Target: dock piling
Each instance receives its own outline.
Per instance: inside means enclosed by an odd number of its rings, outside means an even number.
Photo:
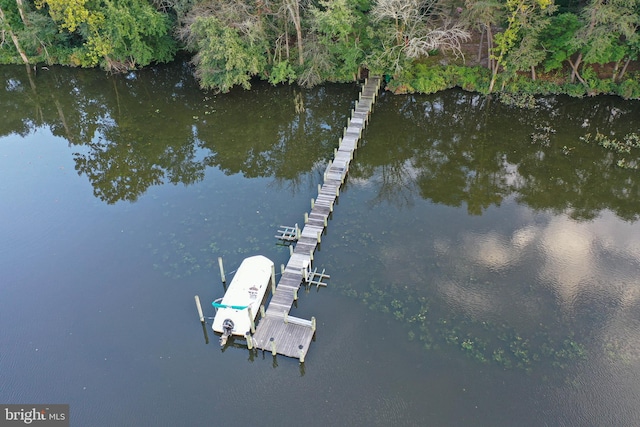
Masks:
[[[226,284],[226,280],[224,270],[222,257],[218,257],[218,261],[220,270],[221,278],[222,283]]]
[[[200,321],[200,322],[204,324],[205,322],[205,321],[201,305],[200,300],[198,295],[195,295],[195,301],[197,308]]]
[[[250,323],[251,333],[255,333],[256,329],[253,315],[251,307],[247,307],[249,319],[250,319]]]
[[[253,342],[251,334],[248,331],[245,336],[246,337],[247,345],[248,349],[251,350],[253,349]]]
[[[276,287],[275,270],[275,266],[273,263],[271,266],[271,279],[272,293],[274,293],[275,295]]]

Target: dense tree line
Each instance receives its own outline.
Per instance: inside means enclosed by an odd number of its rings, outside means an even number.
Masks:
[[[197,76],[203,87],[226,92],[235,85],[249,87],[252,78],[259,77],[275,84],[286,82],[309,86],[328,81],[344,82],[358,79],[365,70],[392,76],[397,90],[430,92],[454,85],[487,93],[519,89],[536,81],[567,84],[566,92],[578,95],[589,93],[618,93],[627,97],[640,97],[640,79],[635,71],[640,52],[640,0],[542,0],[82,0],[0,0],[0,63],[41,63],[91,67],[98,66],[117,72],[169,61],[182,49],[192,53]]]

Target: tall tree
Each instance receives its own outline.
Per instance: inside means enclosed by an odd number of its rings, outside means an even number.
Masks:
[[[382,52],[377,58],[378,67],[397,73],[402,69],[405,61],[427,56],[434,50],[441,49],[450,51],[457,55],[462,55],[461,42],[470,39],[470,33],[457,23],[452,23],[442,12],[439,8],[438,0],[377,0],[372,8],[371,13],[373,20],[381,25]]]
[[[504,4],[497,0],[465,0],[466,9],[463,13],[463,19],[467,20],[472,26],[481,28],[486,36],[487,67],[492,71],[495,66],[495,61],[491,54],[493,47],[494,38],[493,27],[497,25],[502,19],[504,15]],[[478,57],[480,61],[480,50]]]
[[[30,62],[24,50],[21,45],[20,41],[18,38],[1,5],[0,6],[0,29],[4,32],[8,33],[16,50],[20,56],[23,62],[28,66]]]
[[[298,61],[300,66],[304,66],[303,38],[302,24],[301,13],[301,2],[298,0],[283,0],[282,8],[286,11],[286,15],[288,15],[290,20],[294,25],[296,32],[296,38],[298,54]]]
[[[549,9],[552,5],[553,0],[507,0],[506,4],[507,12],[507,24],[504,30],[495,36],[495,46],[492,54],[495,61],[489,88],[489,92],[493,91],[499,72],[504,68],[508,66],[507,56],[514,51],[527,29],[531,29],[532,23],[540,19],[540,15],[548,13]]]
[[[340,81],[355,80],[359,74],[359,69],[364,59],[363,45],[368,44],[368,37],[366,33],[364,15],[357,1],[350,0],[319,1],[318,7],[311,8],[311,26],[314,33],[318,35],[319,42],[327,53],[332,64],[331,69],[334,79]]]
[[[72,64],[90,67],[101,65],[108,70],[121,71],[147,65],[154,61],[165,62],[172,59],[176,49],[175,42],[170,34],[171,26],[168,16],[157,11],[148,3],[143,0],[38,0],[35,5],[40,8],[46,8],[53,20],[57,22],[61,31],[66,31],[74,35],[82,42],[74,47],[70,60]]]
[[[541,35],[546,28],[548,28],[551,22],[551,16],[558,7],[552,4],[545,7],[540,7],[539,13],[533,13],[523,17],[519,33],[520,37],[514,49],[507,54],[505,64],[505,68],[514,74],[519,71],[530,71],[531,79],[536,81],[536,68],[546,57],[546,52],[542,42]]]
[[[196,66],[196,74],[202,86],[225,92],[229,91],[235,84],[250,88],[250,78],[265,72],[270,55],[269,46],[269,37],[265,30],[264,13],[261,5],[245,3],[241,0],[230,0],[213,3],[203,3],[193,9],[186,19],[180,34],[187,47],[196,53],[193,60]]]
[[[640,23],[640,12],[637,0],[590,0],[586,7],[582,11],[583,27],[575,35],[572,44],[578,54],[574,59],[569,58],[569,63],[572,69],[571,80],[577,79],[584,84],[588,83],[581,77],[581,70],[583,63],[590,64],[601,64],[621,60],[624,56],[624,49],[619,49],[620,41],[629,40],[633,44],[638,37],[637,30]]]
[[[580,29],[581,25],[578,16],[572,13],[562,13],[551,17],[551,21],[549,25],[541,31],[539,36],[540,42],[546,52],[546,57],[543,63],[545,72],[561,69],[572,55],[576,52],[572,42],[576,32]]]

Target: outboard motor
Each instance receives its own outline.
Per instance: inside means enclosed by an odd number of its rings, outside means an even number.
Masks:
[[[222,327],[224,332],[220,338],[220,345],[221,347],[225,345],[229,336],[233,334],[232,333],[234,328],[234,322],[230,319],[226,319],[223,321],[223,325]]]

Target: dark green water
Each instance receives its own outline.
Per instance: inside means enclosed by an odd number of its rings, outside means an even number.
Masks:
[[[255,90],[216,95],[199,91],[187,66],[178,64],[115,77],[92,71],[53,68],[28,78],[22,67],[0,67],[5,83],[0,99],[0,403],[70,403],[72,426],[339,425],[532,425],[640,425],[640,200],[639,171],[616,166],[621,159],[633,165],[639,154],[617,154],[579,138],[597,132],[619,140],[629,133],[640,133],[640,103],[605,97],[587,99],[541,98],[535,110],[522,110],[458,90],[430,96],[380,96],[315,262],[333,276],[328,288],[303,293],[293,315],[318,318],[318,333],[303,366],[293,359],[251,353],[238,342],[221,351],[213,334],[207,346],[192,298],[199,294],[210,317],[208,302],[223,295],[216,258],[223,255],[229,273],[248,255],[265,254],[278,265],[287,261],[288,248],[276,245],[273,237],[280,224],[301,223],[358,93],[357,85],[327,86],[311,90],[257,85]]]

